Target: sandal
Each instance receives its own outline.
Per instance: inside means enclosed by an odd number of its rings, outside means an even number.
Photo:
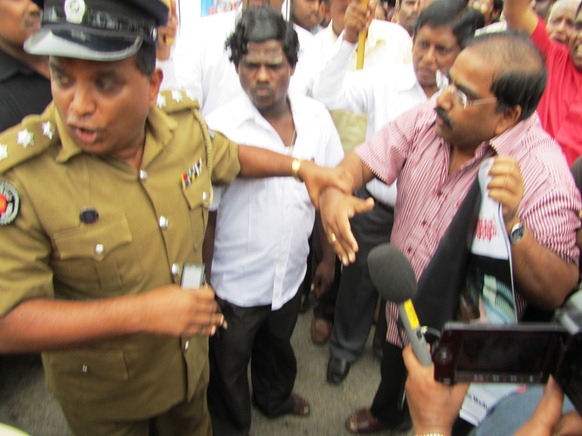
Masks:
[[[378,432],[389,428],[388,425],[378,420],[372,413],[370,409],[366,408],[356,410],[351,416],[350,414],[345,423],[346,428],[350,431],[357,434],[368,434]]]

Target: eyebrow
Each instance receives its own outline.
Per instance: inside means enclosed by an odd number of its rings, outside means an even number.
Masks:
[[[472,90],[461,84],[455,83],[455,82],[452,78],[449,71],[447,74],[447,78],[449,82],[449,83],[453,83],[455,87],[464,93],[471,99],[476,99],[483,98],[482,96],[478,95]]]

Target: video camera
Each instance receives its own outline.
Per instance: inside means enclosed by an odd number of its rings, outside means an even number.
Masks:
[[[435,367],[435,379],[446,384],[461,382],[502,383],[545,383],[551,373],[575,406],[577,411],[582,414],[582,292],[580,290],[568,299],[563,309],[557,310],[553,323],[525,323],[510,325],[497,325],[476,323],[454,322],[445,323],[440,338],[433,348],[432,356]]]

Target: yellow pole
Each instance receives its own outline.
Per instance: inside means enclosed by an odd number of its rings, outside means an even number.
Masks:
[[[367,33],[367,29],[366,29],[359,33],[358,37],[357,58],[356,69],[359,70],[363,69],[364,63],[365,44]],[[362,0],[361,2],[363,6],[367,8],[368,0]]]

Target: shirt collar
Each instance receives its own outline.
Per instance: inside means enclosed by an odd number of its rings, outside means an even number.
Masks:
[[[510,129],[508,129],[496,137],[493,138],[488,142],[498,155],[517,155],[519,151],[523,151],[523,138],[532,127],[537,123],[539,123],[539,118],[536,112],[526,119],[518,123]]]

